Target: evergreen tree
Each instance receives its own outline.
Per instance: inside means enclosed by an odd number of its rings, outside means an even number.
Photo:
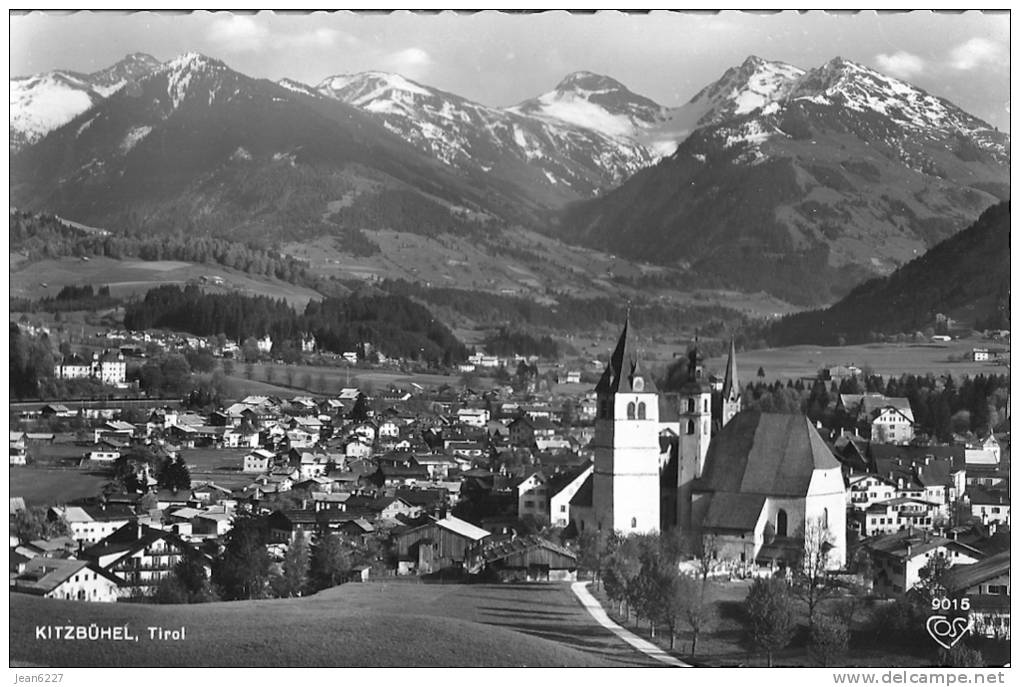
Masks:
[[[335,586],[350,569],[352,564],[342,538],[336,534],[320,535],[312,548],[311,565],[311,573],[320,587],[328,587]]]
[[[308,584],[308,575],[310,563],[310,548],[304,532],[299,530],[287,550],[283,564],[284,591],[286,596],[301,596]]]
[[[225,599],[252,599],[263,598],[266,594],[269,577],[270,559],[266,548],[269,539],[267,522],[264,517],[258,517],[247,514],[240,514],[234,518],[230,531],[226,534],[224,550],[213,566],[213,580],[222,590]]]

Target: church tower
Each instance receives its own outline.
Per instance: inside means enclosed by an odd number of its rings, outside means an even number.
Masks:
[[[711,386],[704,373],[703,358],[696,342],[688,356],[688,377],[678,394],[679,424],[680,428],[677,484],[678,490],[677,501],[678,507],[677,522],[683,530],[689,531],[691,526],[691,489],[693,481],[701,476],[711,437]]]
[[[631,336],[628,316],[618,342],[604,373],[596,387],[597,407],[593,445],[595,454],[592,489],[592,526],[603,531],[619,531],[624,534],[658,531],[660,524],[660,510],[658,392],[650,375],[641,369]]]
[[[735,344],[731,338],[729,354],[722,391],[722,410],[720,426],[725,426],[741,409],[741,390],[737,375],[736,363]]]

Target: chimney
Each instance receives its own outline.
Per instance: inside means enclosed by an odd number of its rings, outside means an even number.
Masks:
[[[919,465],[917,466],[916,467],[916,472],[918,477],[921,477],[923,473],[923,466]]]
[[[906,559],[910,559],[912,551],[912,547],[910,543],[908,542],[906,546]]]
[[[898,488],[902,490],[904,487],[904,481],[902,477],[898,477],[900,478],[897,478],[897,482]]]

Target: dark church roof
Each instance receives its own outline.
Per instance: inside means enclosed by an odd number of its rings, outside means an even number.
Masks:
[[[705,470],[696,487],[699,491],[726,492],[772,496],[802,496],[806,494],[814,469],[838,469],[840,465],[808,419],[802,414],[768,414],[757,411],[744,411],[736,415],[712,440],[705,461]]]
[[[760,494],[745,494],[723,492],[712,495],[703,523],[704,529],[719,529],[736,530],[742,532],[752,531],[755,527],[765,503],[766,497]]]
[[[576,507],[591,507],[593,503],[593,476],[589,475],[575,494],[570,501],[570,505]]]
[[[629,334],[629,318],[628,318],[608,364],[596,388],[596,392],[601,393],[639,392],[656,393],[656,387],[650,375],[639,372],[639,363],[636,350],[632,342],[632,338]],[[639,376],[643,378],[643,388],[639,390],[633,387],[633,380]]]

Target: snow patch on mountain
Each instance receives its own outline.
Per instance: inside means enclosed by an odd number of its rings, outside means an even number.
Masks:
[[[518,107],[507,109],[518,114],[526,114],[559,121],[599,132],[607,135],[624,137],[633,135],[635,130],[632,120],[625,116],[612,114],[585,98],[585,92],[561,95],[550,93],[539,96],[540,109],[525,113]]]
[[[226,65],[219,61],[195,52],[190,52],[181,55],[167,62],[158,71],[166,76],[166,91],[172,105],[173,111],[177,109],[200,83],[206,84],[219,73],[228,71]],[[216,93],[215,84],[210,84],[208,95],[208,104],[212,104]]]
[[[126,133],[119,146],[121,152],[125,154],[135,147],[138,143],[148,135],[152,130],[152,126],[141,126],[132,128]]]
[[[12,145],[16,134],[21,137],[24,144],[32,144],[51,131],[67,123],[92,107],[99,97],[81,80],[66,74],[55,72],[38,76],[11,80],[9,98]]]
[[[309,86],[291,79],[284,78],[278,81],[277,84],[286,89],[294,92],[306,95],[315,96],[319,95],[316,91]]]

